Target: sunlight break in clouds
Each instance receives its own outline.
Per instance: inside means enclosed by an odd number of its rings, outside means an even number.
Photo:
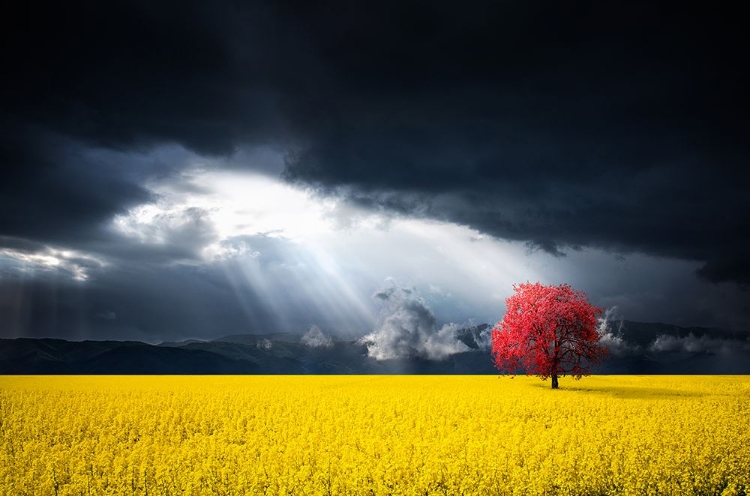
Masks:
[[[24,272],[29,270],[47,272],[61,272],[69,274],[72,279],[78,281],[86,281],[89,277],[89,269],[94,268],[100,268],[106,266],[105,262],[97,257],[69,249],[63,250],[50,247],[46,247],[36,252],[29,252],[21,250],[5,248],[0,250],[0,256],[20,264],[19,271]]]
[[[113,219],[112,229],[133,244],[178,253],[166,262],[200,264],[221,268],[251,322],[258,316],[254,308],[259,302],[278,319],[280,328],[308,329],[314,321],[338,335],[372,331],[378,311],[369,296],[389,276],[417,288],[442,288],[425,294],[439,309],[435,316],[439,321],[496,320],[503,301],[497,295],[498,288],[509,287],[514,281],[536,276],[535,268],[529,266],[524,246],[482,237],[478,232],[465,226],[419,218],[390,216],[361,209],[335,197],[322,197],[262,175],[236,172],[194,169],[189,173],[146,183],[156,200],[139,206]],[[304,315],[309,320],[304,324],[293,322]]]
[[[229,247],[221,241],[242,236],[251,236],[264,233],[297,241],[332,231],[331,223],[325,215],[335,207],[335,202],[316,200],[305,192],[263,175],[196,170],[179,176],[177,182],[173,179],[153,182],[146,185],[159,199],[154,203],[142,205],[114,218],[113,228],[127,237],[145,244],[164,245],[185,232],[192,234],[193,238],[203,236],[204,241],[198,253],[206,260],[246,254],[236,247]]]

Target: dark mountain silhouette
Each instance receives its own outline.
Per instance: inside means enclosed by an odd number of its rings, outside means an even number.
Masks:
[[[456,339],[466,344],[470,351],[455,354],[438,361],[416,357],[378,361],[367,356],[367,345],[355,340],[333,340],[330,346],[311,347],[302,343],[298,335],[286,333],[231,335],[211,341],[191,340],[154,345],[129,341],[68,341],[57,339],[31,339],[25,338],[0,340],[0,373],[5,374],[498,374],[493,366],[489,349],[491,327],[487,324],[456,330]],[[641,323],[625,321],[616,334],[622,340],[596,372],[608,374],[750,374],[750,334],[711,328],[690,328],[654,323]]]

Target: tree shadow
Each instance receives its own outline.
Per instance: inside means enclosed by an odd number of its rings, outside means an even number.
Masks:
[[[690,391],[656,387],[630,386],[601,386],[603,387],[581,385],[577,384],[573,385],[561,385],[558,391],[562,393],[582,393],[604,395],[625,399],[673,399],[682,397],[689,398],[703,397],[709,394],[701,391]],[[547,389],[551,389],[548,381],[541,384],[536,384],[535,387]]]

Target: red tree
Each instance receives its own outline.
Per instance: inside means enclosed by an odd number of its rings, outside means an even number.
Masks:
[[[543,380],[552,377],[552,388],[558,388],[558,376],[569,374],[578,379],[590,373],[590,366],[600,362],[608,350],[599,343],[600,335],[597,330],[597,317],[603,310],[592,306],[583,292],[575,291],[567,284],[546,286],[541,283],[526,283],[513,285],[515,293],[506,300],[507,311],[503,319],[492,330],[492,353],[496,367],[506,373],[515,373],[521,368],[529,375],[539,375]]]

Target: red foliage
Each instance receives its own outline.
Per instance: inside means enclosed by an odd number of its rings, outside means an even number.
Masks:
[[[569,374],[578,379],[590,373],[590,366],[600,362],[608,350],[599,343],[600,336],[597,330],[597,317],[603,310],[592,306],[583,292],[575,291],[568,285],[550,286],[529,282],[512,286],[515,293],[506,300],[507,311],[502,321],[498,322],[492,332],[492,352],[496,368],[504,372],[513,374],[520,369],[525,370],[528,375],[539,375],[542,379],[553,378],[552,387],[557,388],[557,376]]]

